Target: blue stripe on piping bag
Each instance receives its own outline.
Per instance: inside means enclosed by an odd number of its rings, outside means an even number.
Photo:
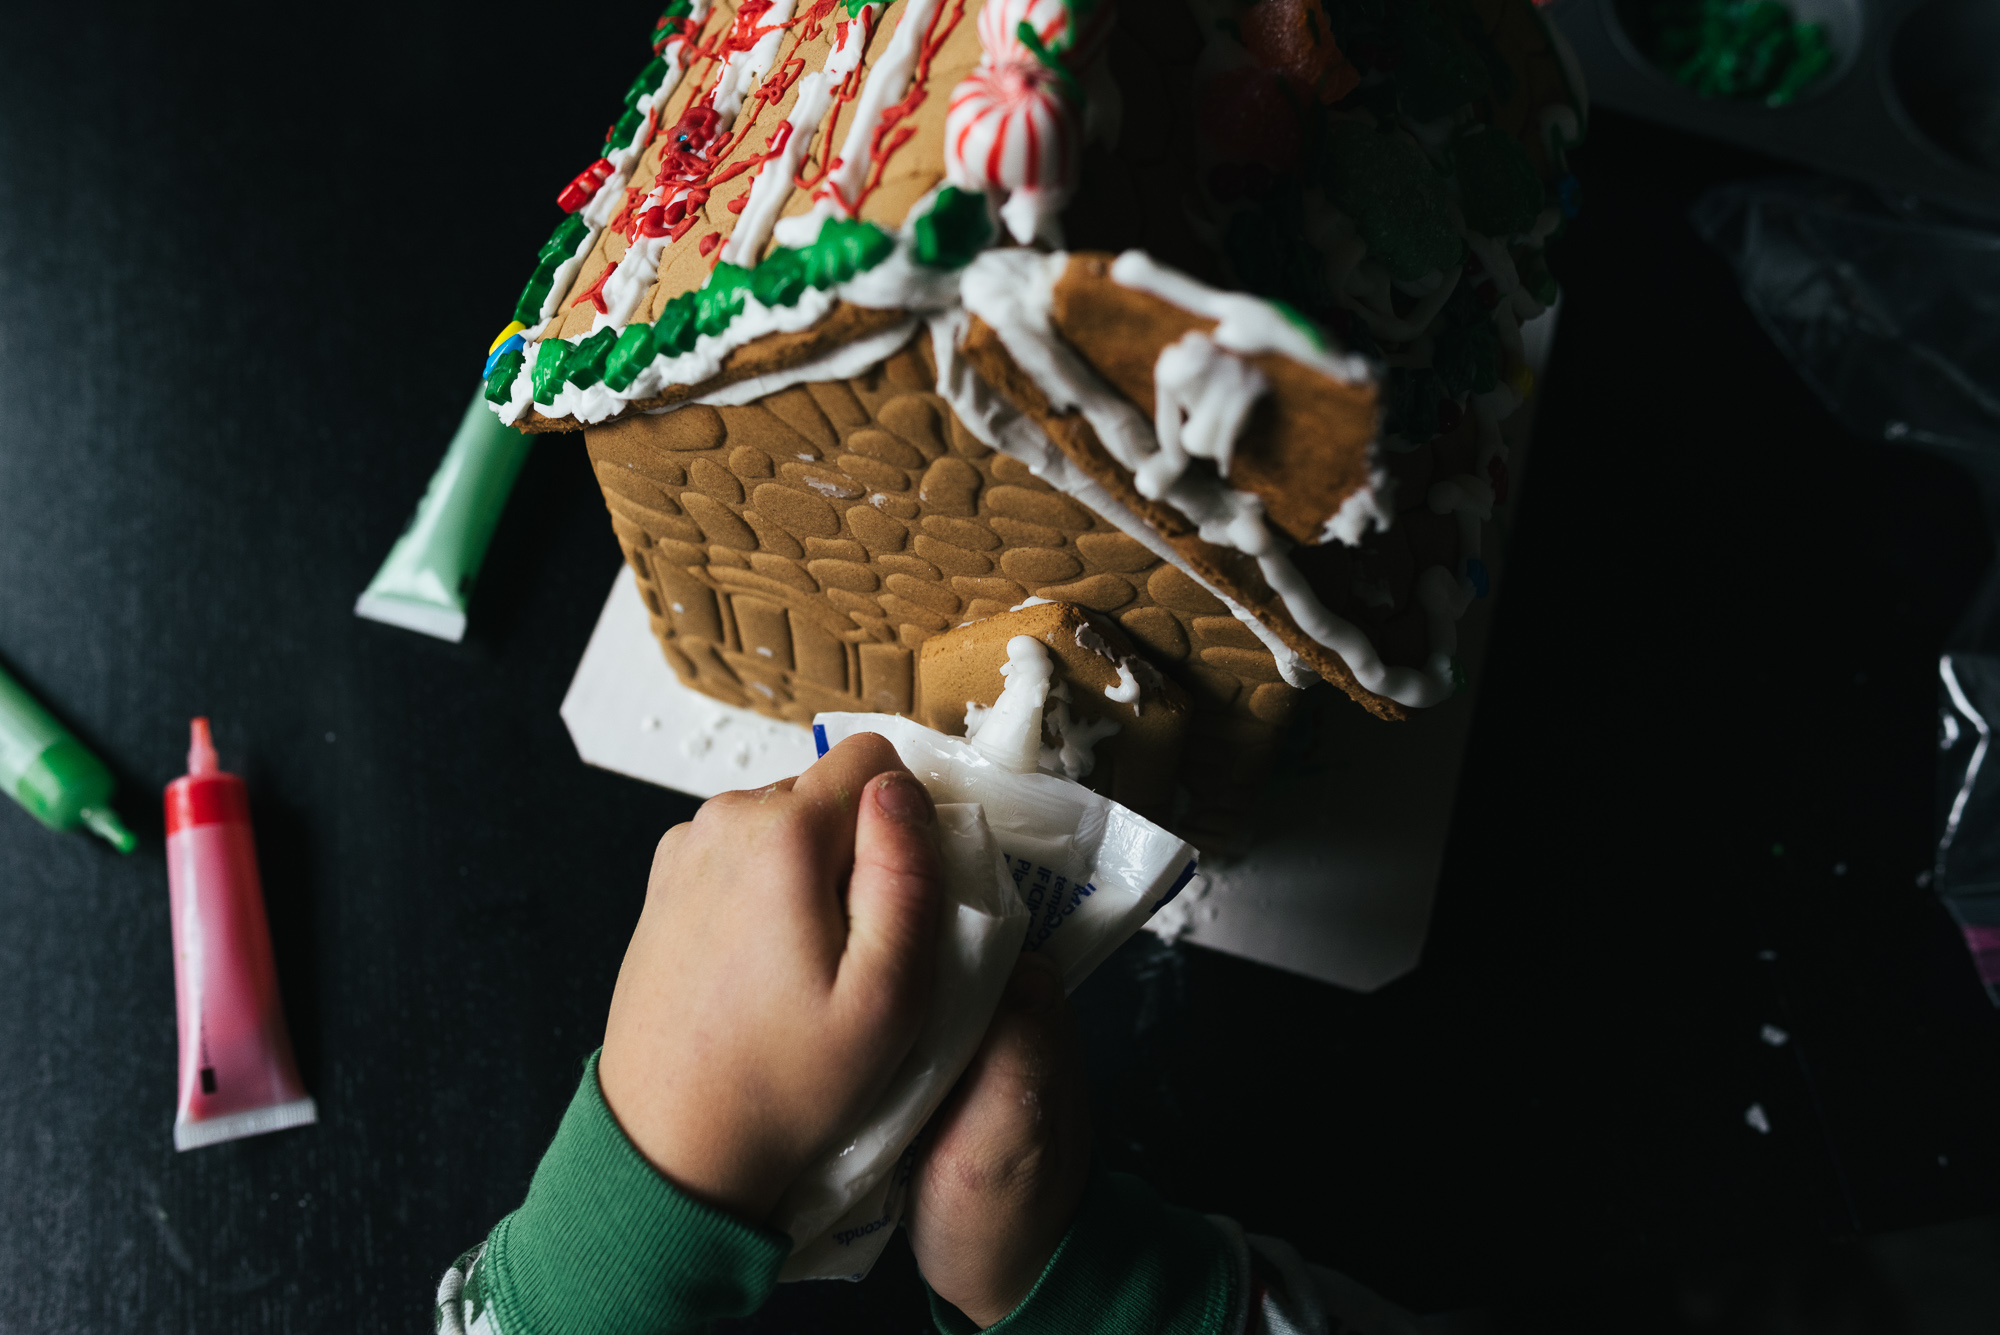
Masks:
[[[1153,908],[1154,913],[1177,897],[1190,882],[1197,869],[1197,859],[1191,859],[1168,892]]]

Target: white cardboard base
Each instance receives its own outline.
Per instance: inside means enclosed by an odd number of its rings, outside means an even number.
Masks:
[[[1425,936],[1470,715],[1469,700],[1395,725],[1379,722],[1331,691],[1314,692],[1315,742],[1304,755],[1286,759],[1273,789],[1268,830],[1283,831],[1238,860],[1205,863],[1196,880],[1164,914],[1160,926],[1199,944],[1360,991],[1371,991],[1416,966]],[[715,701],[681,685],[654,641],[632,572],[621,567],[560,711],[583,761],[702,798],[727,790],[757,787],[802,771],[816,759],[810,731]],[[1462,661],[1475,673],[1490,603],[1482,600],[1461,621]]]
[[[629,566],[621,566],[561,707],[561,715],[584,762],[707,799],[723,791],[759,787],[802,771],[817,759],[810,731],[714,700],[680,684],[652,634],[646,609]]]
[[[1312,744],[1282,761],[1267,803],[1269,836],[1238,860],[1205,862],[1195,882],[1155,920],[1162,933],[1351,989],[1370,992],[1414,968],[1421,957],[1473,711],[1473,699],[1462,699],[1395,725],[1376,720],[1329,688],[1311,692]],[[560,711],[582,760],[700,797],[764,784],[803,771],[816,757],[809,731],[711,700],[680,685],[655,642],[630,569],[621,567]],[[1459,659],[1470,681],[1479,682],[1494,599],[1476,601],[1459,624]],[[1523,328],[1528,363],[1541,376],[1555,325],[1555,310]],[[1505,513],[1486,528],[1485,557],[1496,590],[1505,577]],[[1531,411],[1507,423],[1512,478],[1517,488],[1523,471]]]

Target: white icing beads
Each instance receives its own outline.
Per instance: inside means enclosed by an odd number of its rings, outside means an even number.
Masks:
[[[1099,3],[1081,32],[1075,28],[1071,2],[1064,0],[994,0],[981,9],[978,20],[982,63],[954,89],[947,114],[945,152],[948,179],[956,187],[1007,196],[999,212],[1015,242],[1062,245],[1058,217],[1074,188],[1079,156],[1079,105],[1082,95],[1073,73],[1091,60],[1109,25],[1112,5]],[[1022,34],[1023,25],[1035,36],[1032,45]]]

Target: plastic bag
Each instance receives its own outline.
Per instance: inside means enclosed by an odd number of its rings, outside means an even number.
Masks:
[[[795,1240],[779,1279],[862,1278],[871,1268],[902,1215],[912,1144],[977,1050],[1020,950],[1037,950],[1056,959],[1070,991],[1188,883],[1195,870],[1195,852],[1182,839],[1078,784],[1043,773],[1011,774],[967,743],[896,716],[865,713],[820,714],[813,728],[820,755],[854,732],[874,732],[887,738],[937,803],[945,874],[946,912],[930,1017],[905,1061],[857,1134],[804,1174],[780,1202],[772,1223]]]
[[[1734,265],[1747,303],[1802,377],[1842,423],[1863,436],[1928,448],[1968,468],[1983,490],[1990,531],[2000,535],[2000,328],[2000,234],[1915,205],[1893,207],[1855,186],[1812,178],[1732,185],[1706,195],[1691,213],[1694,226]],[[1992,726],[2000,720],[2000,575],[1990,572],[1940,658],[1940,819],[1933,884],[1960,925],[1989,996],[2000,1005],[2000,759],[1988,755]]]

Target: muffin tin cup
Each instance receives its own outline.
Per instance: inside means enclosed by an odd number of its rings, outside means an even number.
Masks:
[[[1773,108],[1753,99],[1706,99],[1674,81],[1641,50],[1621,12],[1630,14],[1646,0],[1559,0],[1546,12],[1576,53],[1593,104],[1714,137],[1780,158],[2000,223],[2000,7],[1991,0],[1791,0],[1798,20],[1823,23],[1835,55],[1833,67],[1792,103]]]

